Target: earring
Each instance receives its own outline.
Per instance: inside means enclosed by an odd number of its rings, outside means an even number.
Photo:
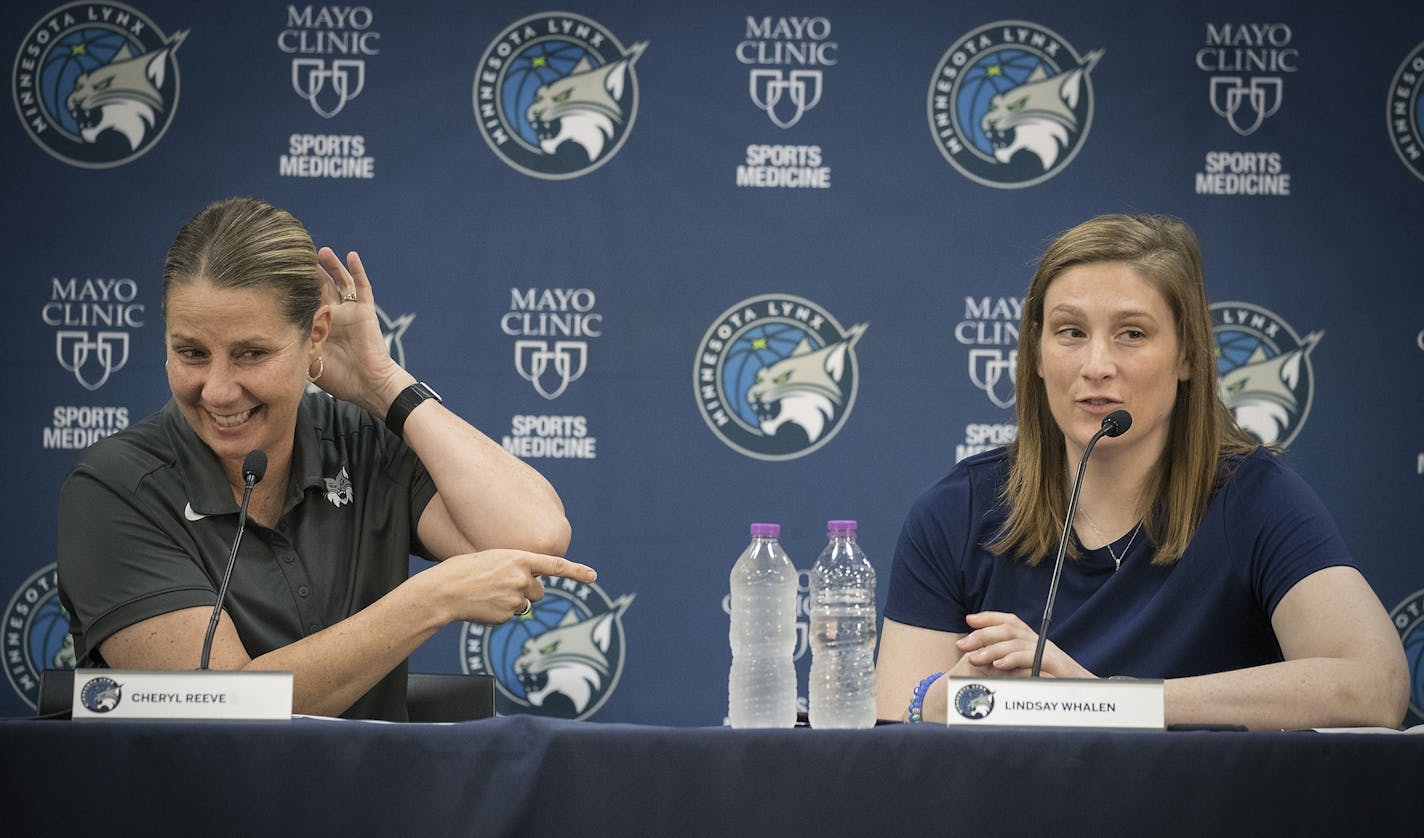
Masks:
[[[316,374],[312,374],[310,363],[307,372],[307,379],[309,383],[314,383],[321,377],[324,372],[324,356],[319,356],[316,362],[318,366]]]

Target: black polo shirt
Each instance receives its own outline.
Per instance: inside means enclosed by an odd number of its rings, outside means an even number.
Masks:
[[[292,465],[280,520],[273,530],[249,520],[224,604],[248,653],[257,657],[345,619],[379,599],[408,578],[408,554],[425,554],[415,534],[419,517],[436,490],[415,453],[366,412],[321,393],[305,395],[298,411]],[[116,631],[151,617],[189,607],[213,605],[235,531],[238,506],[214,452],[195,434],[171,400],[159,413],[88,448],[61,488],[58,560],[60,599],[68,611],[79,666],[103,666],[98,645]],[[355,718],[405,719],[406,664],[401,664],[342,715]]]

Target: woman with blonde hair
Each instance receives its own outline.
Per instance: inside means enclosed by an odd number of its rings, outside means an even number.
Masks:
[[[292,671],[295,713],[404,720],[407,656],[442,626],[459,620],[497,624],[526,613],[544,591],[538,577],[552,575],[593,582],[594,570],[562,558],[570,536],[560,499],[543,477],[443,406],[438,395],[391,359],[379,326],[371,283],[355,251],[343,262],[327,247],[318,252],[305,228],[291,215],[254,198],[233,198],[209,206],[182,227],[165,261],[163,300],[170,401],[159,413],[87,449],[60,492],[59,585],[80,665],[152,670],[196,668],[236,525],[248,454],[265,452],[266,473],[251,491],[250,517],[211,650],[211,668]],[[411,553],[439,563],[408,577]]]
[[[1408,676],[1402,646],[1380,602],[1356,567],[1327,510],[1302,479],[1237,427],[1218,394],[1214,343],[1197,240],[1187,224],[1160,216],[1104,215],[1061,234],[1040,260],[1023,305],[1017,360],[1017,440],[1008,446],[965,459],[915,502],[896,549],[878,659],[878,711],[881,718],[945,719],[946,695],[929,688],[941,674],[1028,676],[1072,482],[1090,440],[1114,410],[1131,413],[1129,431],[1097,442],[1087,466],[1042,667],[1043,676],[1074,678],[1121,676],[1163,679],[1166,723],[1240,723],[1251,727],[1398,726],[1407,710]]]

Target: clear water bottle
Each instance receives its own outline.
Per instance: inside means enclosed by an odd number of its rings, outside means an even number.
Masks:
[[[809,721],[813,728],[872,728],[876,720],[876,687],[874,661],[876,637],[875,571],[856,541],[857,522],[846,520],[828,521],[828,544],[813,566],[810,582],[810,603],[812,658],[809,689]]]
[[[732,657],[728,688],[728,715],[732,728],[790,728],[796,724],[796,675],[793,659],[796,637],[797,572],[779,543],[779,524],[751,524],[751,543],[735,564],[730,574],[730,642]]]

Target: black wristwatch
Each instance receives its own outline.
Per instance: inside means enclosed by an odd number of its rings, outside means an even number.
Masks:
[[[423,382],[417,382],[410,385],[400,392],[394,400],[388,410],[385,419],[386,426],[398,437],[403,438],[403,427],[410,413],[419,405],[428,399],[432,399],[443,403],[443,398],[428,385]]]

